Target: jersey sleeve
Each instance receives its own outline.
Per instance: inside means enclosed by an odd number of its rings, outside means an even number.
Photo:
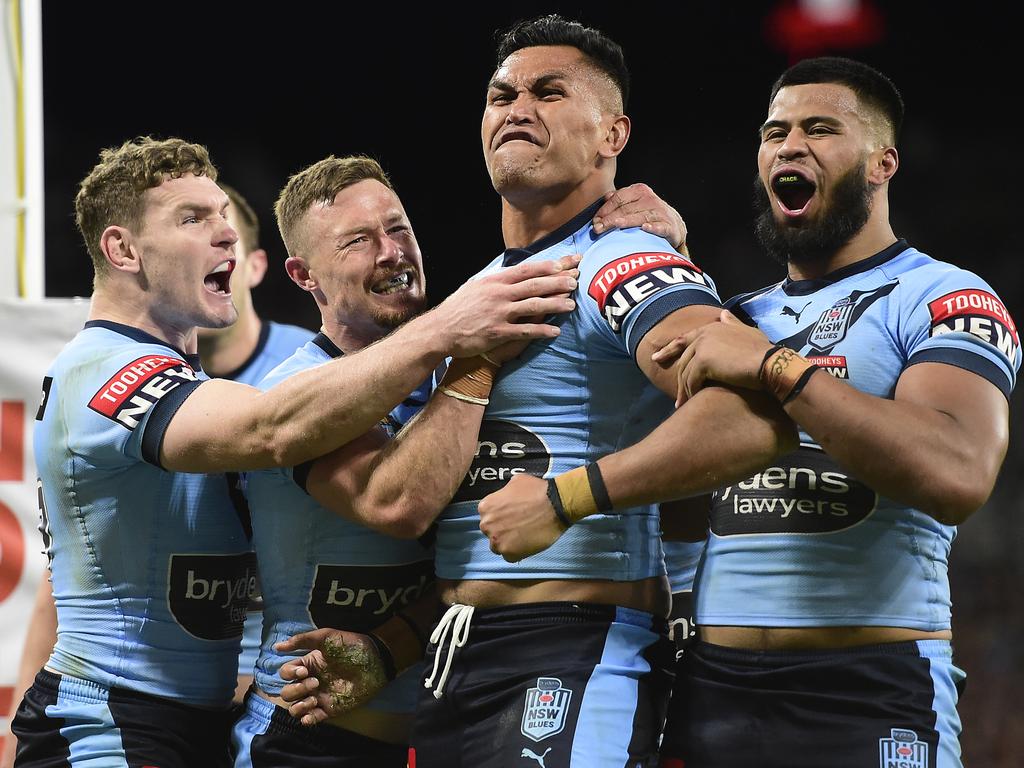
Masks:
[[[154,345],[133,344],[77,365],[66,384],[72,385],[64,399],[70,433],[81,443],[73,449],[103,463],[116,464],[126,460],[143,461],[159,467],[159,450],[166,430],[174,414],[185,400],[202,382],[193,367],[172,350]]]
[[[940,362],[971,371],[993,383],[1009,398],[1021,363],[1021,349],[1016,327],[1004,304],[984,280],[968,271],[947,265],[923,284],[903,285],[910,297],[903,304],[905,314],[902,319],[900,334],[908,358],[907,367],[924,362]]]
[[[627,351],[632,358],[646,333],[668,315],[680,308],[691,305],[722,306],[713,281],[691,261],[678,253],[663,239],[637,229],[612,231],[598,238],[585,252],[580,265],[580,311],[605,339]]]

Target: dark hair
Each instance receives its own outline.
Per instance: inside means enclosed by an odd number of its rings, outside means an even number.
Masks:
[[[520,49],[535,46],[571,46],[582,52],[591,64],[611,78],[620,92],[624,110],[628,101],[630,78],[621,47],[599,30],[585,26],[579,22],[567,20],[556,13],[530,20],[520,21],[498,36],[496,65],[500,66],[508,56]]]
[[[841,57],[818,57],[800,61],[786,70],[773,84],[768,105],[773,102],[779,90],[784,87],[805,84],[831,83],[844,85],[852,89],[859,99],[882,114],[892,127],[894,144],[899,138],[904,115],[904,103],[901,95],[893,82],[884,74],[863,62]]]

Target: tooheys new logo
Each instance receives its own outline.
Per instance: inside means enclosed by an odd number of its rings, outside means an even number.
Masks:
[[[849,528],[865,519],[875,510],[878,499],[877,494],[861,482],[847,475],[818,448],[803,446],[750,478],[715,492],[710,519],[712,532],[721,536],[740,534],[800,533],[821,534]]]
[[[197,381],[196,373],[184,360],[164,356],[153,355],[139,358],[125,366],[107,381],[89,402],[89,408],[133,430],[137,427],[144,415],[165,395],[185,382]]]
[[[992,294],[980,289],[967,289],[952,292],[932,301],[928,305],[931,317],[931,337],[953,332],[965,332],[974,335],[995,347],[1011,361],[1015,361],[1019,344],[1019,339],[1014,322],[1003,304]]]
[[[646,299],[660,291],[675,285],[686,284],[708,285],[701,271],[683,256],[673,253],[646,252],[632,254],[618,259],[608,264],[595,275],[588,289],[588,293],[596,302],[600,311],[614,332],[619,333],[625,318],[632,309]]]
[[[501,488],[516,474],[523,473],[541,477],[548,472],[551,460],[550,451],[538,435],[515,423],[502,420],[483,420],[479,434],[477,451],[470,468],[454,497],[452,502],[476,501]]]
[[[168,600],[171,612],[178,624],[194,637],[207,640],[222,640],[240,637],[248,605],[258,594],[258,578],[255,552],[225,555],[207,554],[175,554],[170,557]]]
[[[417,601],[421,596],[425,587],[434,581],[433,560],[376,566],[356,565],[318,564],[308,605],[311,621],[318,627],[342,627],[349,630],[364,633],[378,627],[396,612]]]

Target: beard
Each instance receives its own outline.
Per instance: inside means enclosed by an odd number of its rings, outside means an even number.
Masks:
[[[425,311],[427,304],[426,296],[424,295],[404,306],[399,308],[387,309],[375,308],[370,311],[371,320],[380,328],[389,332],[395,330],[407,322]]]
[[[852,168],[838,180],[817,221],[808,222],[799,227],[777,222],[773,214],[772,204],[760,177],[756,177],[754,191],[755,233],[761,245],[772,258],[784,265],[788,263],[807,265],[826,261],[851,240],[865,225],[870,215],[873,186],[864,177],[864,165]]]

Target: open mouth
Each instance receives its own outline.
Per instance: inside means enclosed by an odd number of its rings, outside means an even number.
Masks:
[[[792,170],[785,170],[774,176],[771,183],[772,189],[784,210],[789,213],[799,213],[804,210],[814,195],[817,187],[812,180]]]
[[[376,294],[381,295],[389,295],[410,290],[412,286],[413,278],[413,274],[411,270],[406,270],[390,277],[379,281],[371,285],[371,291]]]
[[[232,259],[223,261],[213,270],[204,277],[204,284],[208,290],[214,293],[225,295],[229,295],[231,293],[229,284],[231,275],[235,267],[235,261]]]

